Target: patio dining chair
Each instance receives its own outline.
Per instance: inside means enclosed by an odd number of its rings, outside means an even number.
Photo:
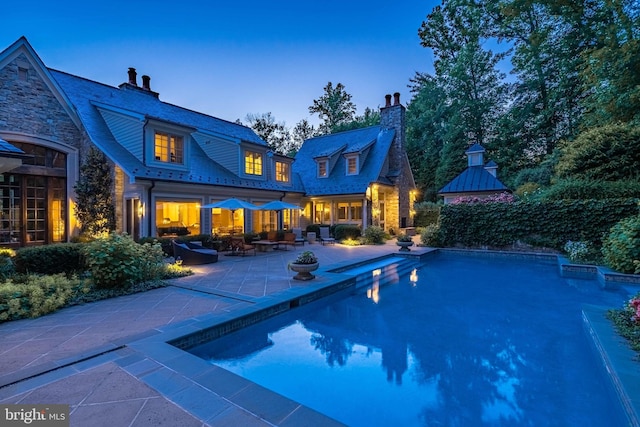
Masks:
[[[249,251],[253,250],[255,257],[256,253],[256,245],[247,244],[242,236],[233,236],[231,239],[231,253],[238,255],[244,255]]]

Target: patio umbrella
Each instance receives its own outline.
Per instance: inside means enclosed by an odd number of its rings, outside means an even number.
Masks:
[[[261,210],[271,210],[278,211],[286,209],[302,209],[301,207],[296,205],[278,200],[274,200],[258,207]]]
[[[274,200],[263,205],[259,206],[259,209],[265,211],[278,211],[280,212],[286,209],[295,209],[299,210],[302,209],[301,207],[296,205],[278,200]],[[280,216],[278,219],[279,224],[277,225],[280,229],[281,225],[282,218]]]
[[[202,208],[209,209],[218,208],[227,210],[231,211],[232,223],[232,230],[234,230],[234,214],[236,210],[241,209],[257,210],[259,207],[248,202],[234,198],[230,198],[217,202],[207,204],[200,207]]]

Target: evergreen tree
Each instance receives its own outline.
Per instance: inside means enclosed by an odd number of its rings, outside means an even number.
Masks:
[[[77,201],[75,209],[75,215],[81,225],[81,232],[90,236],[97,236],[115,230],[115,209],[112,192],[113,182],[110,168],[105,155],[92,146],[88,151],[85,161],[80,167],[80,177],[75,186]]]

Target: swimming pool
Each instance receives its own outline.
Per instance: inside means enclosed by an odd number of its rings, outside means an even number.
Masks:
[[[556,263],[490,259],[444,254],[437,256],[388,284],[377,286],[381,278],[374,269],[366,285],[355,292],[342,292],[193,348],[189,352],[314,409],[352,426],[425,426],[434,425],[477,426],[581,426],[626,425],[625,420],[582,329],[581,303],[618,307],[628,296],[625,291],[603,291],[596,280],[568,279],[559,277]]]

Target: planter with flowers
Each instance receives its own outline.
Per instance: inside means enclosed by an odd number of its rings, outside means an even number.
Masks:
[[[293,271],[298,273],[292,278],[298,280],[310,280],[316,277],[310,273],[316,270],[319,266],[318,259],[312,251],[302,251],[298,256],[295,261],[288,264],[288,268]]]
[[[397,236],[397,240],[396,244],[400,247],[399,251],[410,251],[409,247],[414,245],[412,238],[412,237],[405,234],[400,234]]]

